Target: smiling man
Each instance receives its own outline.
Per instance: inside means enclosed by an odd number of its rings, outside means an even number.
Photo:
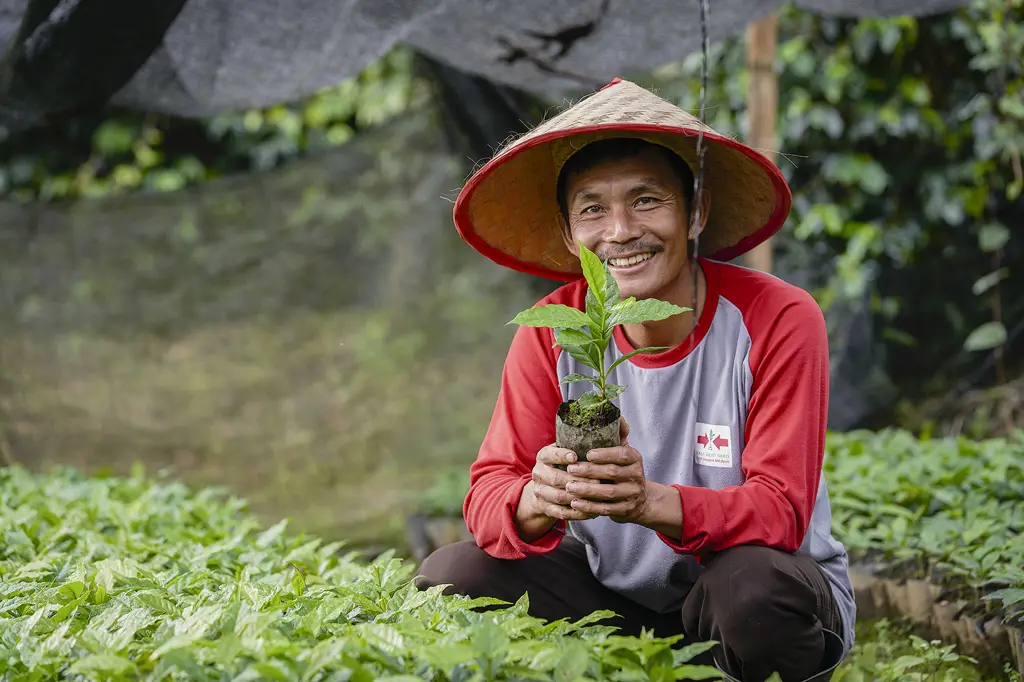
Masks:
[[[643,346],[665,346],[667,350],[632,357],[615,368],[609,380],[630,388],[619,400],[624,440],[620,447],[592,451],[584,462],[554,444],[556,407],[587,389],[582,383],[561,384],[562,376],[587,370],[556,346],[551,329],[519,326],[508,352],[494,414],[475,463],[463,512],[474,541],[441,548],[423,562],[419,586],[448,584],[455,593],[515,600],[527,592],[534,616],[577,619],[602,608],[622,616],[614,621],[625,633],[685,634],[688,641],[717,641],[713,661],[731,679],[761,681],[777,671],[785,681],[828,679],[853,642],[854,604],[844,547],[831,534],[831,512],[822,470],[828,396],[828,345],[822,312],[806,292],[779,279],[726,263],[771,236],[787,218],[791,195],[778,169],[758,152],[705,128],[706,189],[694,196],[698,120],[633,83],[617,80],[510,144],[470,179],[456,203],[455,222],[463,237],[486,256],[508,267],[569,282],[538,303],[561,303],[585,310],[586,290],[579,263],[580,242],[608,263],[623,297],[658,298],[693,310],[658,322],[616,327],[606,363]]]

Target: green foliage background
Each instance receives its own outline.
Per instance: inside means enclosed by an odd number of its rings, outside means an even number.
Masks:
[[[1024,240],[1011,237],[1024,220],[1022,155],[1024,131],[1024,1],[977,0],[968,8],[936,17],[850,20],[825,18],[790,8],[781,13],[778,53],[779,91],[779,164],[794,190],[794,209],[784,231],[781,261],[817,265],[825,274],[814,289],[823,308],[869,295],[872,309],[883,328],[888,367],[904,398],[917,400],[930,393],[947,391],[982,362],[975,352],[1001,347],[1011,327],[1024,321],[1024,300],[1009,294],[1024,287]],[[744,137],[748,76],[742,40],[715,45],[709,85],[708,124],[724,134]],[[694,112],[699,108],[700,56],[661,70],[646,80]],[[1011,370],[1005,368],[994,378],[1005,380]]]
[[[414,55],[407,49],[397,48],[356,76],[298,102],[281,104],[266,109],[229,112],[206,119],[182,119],[163,115],[111,109],[77,113],[54,120],[50,126],[11,137],[0,128],[0,185],[0,196],[21,202],[117,196],[140,191],[175,191],[190,185],[238,173],[265,170],[344,144],[358,131],[374,127],[423,103],[427,92],[414,67]]]
[[[838,20],[788,8],[782,11],[777,65],[780,76],[780,164],[794,188],[794,211],[779,242],[780,262],[823,272],[811,284],[823,307],[867,297],[881,330],[888,369],[903,398],[912,401],[949,390],[983,362],[978,353],[996,349],[995,380],[1005,381],[1016,372],[1001,347],[1024,317],[1024,301],[1005,294],[1024,287],[1024,244],[1010,235],[1024,219],[1022,151],[1024,138],[1024,4],[1021,0],[976,0],[970,8],[925,19]],[[402,47],[357,76],[300,102],[194,121],[120,111],[102,111],[58,121],[51,128],[0,141],[0,196],[22,201],[108,196],[138,191],[170,191],[224,175],[270,168],[344,143],[356,134],[429,101],[433,89],[416,67],[415,55]],[[715,42],[711,63],[709,122],[720,132],[744,137],[747,81],[742,38]],[[696,112],[698,105],[700,55],[636,77]]]

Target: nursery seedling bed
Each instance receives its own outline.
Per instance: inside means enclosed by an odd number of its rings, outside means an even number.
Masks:
[[[851,567],[851,579],[854,586],[859,620],[907,617],[924,636],[955,644],[961,652],[968,654],[993,671],[1002,671],[1004,663],[1010,660],[1024,679],[1024,628],[1011,624],[1003,623],[1003,619],[989,610],[986,617],[984,605],[975,600],[958,598],[950,594],[949,588],[922,577],[893,577],[891,568],[883,564],[856,561]]]

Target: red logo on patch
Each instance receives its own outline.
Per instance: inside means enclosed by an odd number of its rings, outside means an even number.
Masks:
[[[697,437],[697,444],[703,446],[707,446],[709,443],[715,446],[716,449],[720,449],[729,445],[729,440],[720,436],[712,429],[706,434],[699,434]]]

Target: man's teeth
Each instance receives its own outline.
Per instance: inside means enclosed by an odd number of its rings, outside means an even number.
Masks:
[[[649,253],[645,253],[625,258],[612,258],[608,261],[610,265],[617,267],[624,267],[636,264],[649,259],[653,254]]]

